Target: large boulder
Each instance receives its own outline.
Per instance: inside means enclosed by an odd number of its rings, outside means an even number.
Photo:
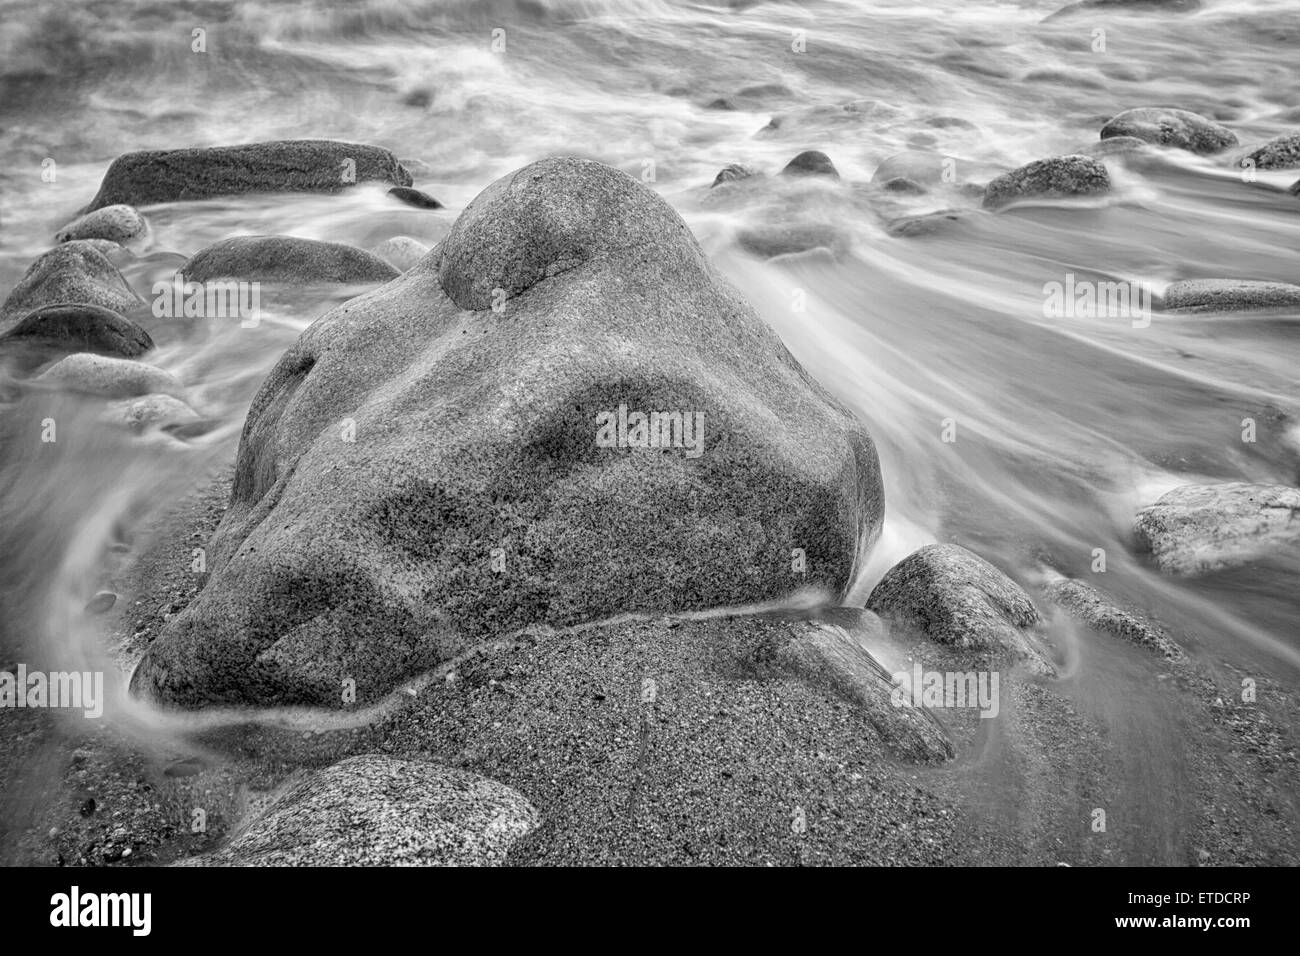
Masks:
[[[324,140],[272,141],[234,146],[141,151],[121,155],[110,166],[95,197],[83,212],[91,212],[110,205],[125,204],[137,207],[169,202],[199,200],[250,193],[275,192],[333,193],[365,181],[382,181],[398,186],[411,186],[412,178],[390,151],[374,146]]]
[[[537,826],[539,814],[521,794],[502,784],[464,771],[416,760],[403,760],[378,753],[349,757],[327,768],[307,772],[217,852],[187,863],[220,866],[486,866],[502,864],[511,846]]]
[[[890,569],[872,591],[866,605],[894,629],[905,635],[984,654],[1022,660],[1033,672],[1051,674],[1054,669],[1031,633],[1041,619],[1032,601],[1022,588],[990,563],[962,546],[936,543],[917,550]]]
[[[85,303],[44,306],[31,312],[0,337],[0,343],[22,341],[47,349],[55,349],[71,352],[87,352],[131,358],[138,357],[154,347],[148,333],[136,323],[109,309]]]
[[[988,184],[983,202],[984,208],[996,209],[1023,199],[1088,197],[1107,193],[1111,188],[1110,178],[1105,166],[1098,160],[1088,156],[1071,155],[1036,161],[997,177]]]
[[[362,284],[387,281],[400,275],[399,270],[388,262],[367,251],[343,244],[286,236],[241,236],[220,241],[198,252],[179,271],[187,281],[202,283],[214,279],[233,279],[255,281]]]
[[[1213,154],[1238,144],[1238,138],[1232,131],[1198,114],[1186,110],[1167,108],[1138,108],[1125,111],[1111,118],[1103,127],[1100,133],[1102,141],[1114,137],[1132,137],[1152,144],[1185,150],[1200,154]]]
[[[46,305],[80,303],[97,306],[127,315],[143,305],[114,264],[96,246],[94,240],[79,240],[64,243],[39,256],[29,267],[0,306],[0,326],[22,318]]]
[[[151,646],[134,676],[135,690],[174,702],[297,702],[340,706],[340,683],[352,677],[359,700],[372,698],[496,632],[535,623],[567,625],[623,613],[710,608],[779,599],[807,585],[840,597],[879,532],[883,506],[878,460],[870,438],[851,414],[810,378],[747,303],[709,264],[685,224],[667,204],[631,177],[596,162],[557,157],[536,163],[493,183],[465,209],[440,247],[400,278],[321,317],[283,356],[252,403],[239,451],[230,506],[209,548],[210,580],[196,600]]]
[[[1134,530],[1140,547],[1150,553],[1157,566],[1167,573],[1190,576],[1243,565],[1300,544],[1300,488],[1236,482],[1206,485],[1186,485],[1175,488],[1138,512]]]

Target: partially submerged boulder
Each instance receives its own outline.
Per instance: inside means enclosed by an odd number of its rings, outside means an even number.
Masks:
[[[962,649],[1008,656],[1024,661],[1031,670],[1046,674],[1054,673],[1054,668],[1036,644],[1031,631],[1041,620],[1032,601],[1022,588],[986,560],[956,544],[933,544],[917,550],[890,569],[872,591],[865,606],[903,634]]]
[[[1045,598],[1075,619],[1095,630],[1106,633],[1155,653],[1171,661],[1183,660],[1185,655],[1181,647],[1160,624],[1144,616],[1121,608],[1101,591],[1092,585],[1053,572],[1048,575],[1042,590]]]
[[[197,425],[201,420],[197,412],[182,400],[167,394],[149,394],[139,397],[124,399],[110,403],[105,410],[103,418],[107,422],[123,426],[135,432],[142,432],[152,428],[167,430],[185,429]]]
[[[849,412],[813,381],[745,301],[711,266],[681,218],[660,198],[627,175],[595,162],[558,157],[530,165],[492,184],[465,209],[438,250],[398,279],[319,318],[277,364],[252,404],[238,456],[231,504],[209,548],[210,577],[204,590],[151,646],[133,678],[135,690],[178,704],[295,702],[340,706],[340,681],[354,678],[359,700],[372,699],[492,634],[531,624],[568,625],[624,613],[710,608],[779,599],[807,585],[840,597],[880,529],[883,504],[878,460],[869,436]]]
[[[726,183],[750,178],[756,175],[755,171],[745,165],[732,163],[720,170],[710,188]]]
[[[1250,152],[1243,162],[1250,161],[1257,169],[1283,169],[1300,168],[1300,132],[1277,137]]]
[[[279,192],[333,193],[365,181],[387,182],[397,186],[411,186],[412,178],[390,151],[374,146],[325,140],[291,140],[230,146],[141,151],[121,155],[108,167],[98,193],[83,212],[90,212],[119,203],[137,207],[162,203],[199,200],[252,193]]]
[[[965,219],[962,210],[946,209],[914,216],[898,217],[888,221],[885,228],[890,236],[901,238],[935,235],[946,232]]]
[[[97,306],[127,315],[143,305],[117,268],[92,241],[70,241],[53,248],[35,259],[0,306],[0,324],[22,318],[34,311],[48,305],[79,303]]]
[[[61,243],[76,240],[102,239],[125,245],[145,239],[149,232],[149,226],[144,216],[131,206],[122,203],[104,207],[79,217],[61,229],[56,235],[56,241]]]
[[[420,190],[405,186],[399,186],[388,189],[388,194],[411,207],[430,210],[443,208],[443,204],[434,197]]]
[[[34,379],[35,383],[71,391],[113,398],[125,398],[160,393],[180,398],[184,396],[184,387],[172,374],[163,369],[135,360],[83,353],[77,353],[63,358]]]
[[[0,343],[22,341],[47,349],[57,349],[70,352],[87,352],[131,358],[138,357],[153,348],[152,338],[141,326],[112,310],[86,303],[43,306],[33,311],[0,337]]]
[[[1244,565],[1300,544],[1300,488],[1235,482],[1205,485],[1185,485],[1174,489],[1136,513],[1135,534],[1141,548],[1150,553],[1158,568],[1170,574],[1189,576]]]
[[[197,253],[179,270],[186,280],[200,283],[215,279],[232,279],[300,283],[332,283],[355,284],[386,282],[400,275],[399,270],[383,259],[362,249],[342,244],[285,236],[243,236],[219,241]]]
[[[1207,312],[1222,312],[1274,308],[1300,308],[1300,286],[1278,282],[1232,279],[1178,280],[1168,286],[1162,297],[1163,308],[1168,311]]]
[[[489,866],[502,864],[511,846],[537,826],[540,816],[524,796],[509,787],[469,772],[416,760],[404,760],[381,754],[351,756],[323,769],[308,771],[275,799],[259,816],[240,828],[219,851],[187,862],[192,865],[237,866]]]
[[[997,177],[988,184],[983,204],[987,208],[996,209],[1023,199],[1088,197],[1108,193],[1111,186],[1110,178],[1105,166],[1092,156],[1070,155],[1031,162],[1025,166]]]
[[[389,238],[375,246],[370,251],[402,272],[407,271],[428,254],[430,247],[411,237],[402,235]]]
[[[1152,107],[1131,109],[1120,113],[1109,120],[1101,129],[1100,136],[1103,141],[1115,137],[1129,137],[1160,146],[1181,149],[1204,155],[1217,153],[1238,144],[1238,138],[1231,130],[1201,115],[1182,109]]]
[[[843,254],[848,249],[848,240],[845,234],[834,226],[823,224],[799,223],[779,223],[743,229],[737,233],[737,243],[749,253],[764,259],[824,249],[833,255]]]
[[[840,175],[829,157],[823,152],[816,150],[807,150],[797,155],[782,169],[781,174],[785,176],[821,176],[839,180]]]

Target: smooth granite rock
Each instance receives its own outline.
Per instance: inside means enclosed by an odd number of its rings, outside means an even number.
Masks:
[[[374,146],[325,140],[290,140],[232,146],[140,151],[121,155],[109,166],[96,196],[83,212],[90,212],[119,203],[138,207],[170,202],[199,200],[252,193],[286,192],[334,193],[364,181],[379,181],[409,187],[413,179],[390,151]]]
[[[351,756],[323,769],[310,771],[290,786],[255,819],[239,829],[219,851],[187,862],[191,865],[301,867],[330,866],[492,866],[502,864],[512,845],[536,827],[540,816],[524,796],[509,787],[469,772],[416,760],[404,760],[381,754]]]
[[[44,306],[31,312],[0,337],[0,343],[23,341],[48,349],[56,349],[68,352],[87,352],[131,358],[138,357],[153,348],[153,341],[147,332],[136,323],[109,309],[86,303]]]
[[[125,398],[160,393],[179,398],[184,398],[184,387],[172,374],[158,367],[134,360],[84,353],[77,353],[63,358],[33,380],[37,383],[70,391],[113,398]]]
[[[1300,544],[1300,488],[1236,482],[1206,485],[1185,485],[1174,489],[1137,513],[1135,532],[1139,546],[1151,555],[1158,568],[1170,574],[1190,576],[1244,565]]]
[[[42,306],[79,303],[97,306],[127,315],[143,305],[117,268],[96,246],[94,240],[66,241],[35,259],[0,306],[0,327],[25,317]]]
[[[131,206],[123,204],[107,206],[81,216],[61,229],[56,235],[56,241],[60,243],[76,240],[102,239],[125,245],[144,239],[149,234],[149,226],[144,216]]]
[[[569,625],[619,614],[724,607],[782,598],[807,586],[839,598],[879,532],[883,506],[879,465],[870,437],[848,411],[810,378],[748,304],[711,266],[681,218],[653,192],[624,173],[588,160],[557,158],[537,162],[490,185],[465,209],[440,247],[400,278],[320,317],[281,359],[252,403],[240,447],[231,504],[209,548],[209,581],[197,598],[152,644],[134,677],[135,691],[187,706],[212,701],[338,705],[340,680],[355,678],[359,700],[371,700],[493,634],[530,624]]]
[[[997,177],[988,184],[983,204],[987,208],[995,209],[1023,199],[1088,197],[1108,193],[1111,186],[1109,175],[1104,165],[1095,158],[1079,155],[1072,155],[1036,161]]]
[[[1203,116],[1186,110],[1154,107],[1127,110],[1111,118],[1101,129],[1100,136],[1103,141],[1114,137],[1132,137],[1155,145],[1181,149],[1204,155],[1217,153],[1238,144],[1238,138],[1231,130]]]
[[[387,282],[401,274],[393,265],[373,254],[349,245],[285,236],[243,236],[220,241],[200,251],[179,270],[186,280],[199,283],[221,278],[296,283],[332,283],[355,284]]]
[[[896,630],[945,645],[977,651],[1004,654],[1024,661],[1031,670],[1047,674],[1054,673],[1054,668],[1036,644],[1031,632],[1041,619],[1032,601],[1022,588],[991,564],[967,549],[953,544],[933,544],[917,550],[890,569],[872,591],[866,605]]]

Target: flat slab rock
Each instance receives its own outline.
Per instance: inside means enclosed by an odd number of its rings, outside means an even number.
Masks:
[[[512,844],[538,826],[539,814],[516,790],[475,774],[430,763],[370,754],[350,757],[324,769],[311,771],[289,788],[215,853],[183,862],[188,866],[488,866],[502,864]]]
[[[1224,483],[1207,485],[1185,485],[1174,489],[1137,513],[1134,533],[1140,546],[1151,554],[1157,566],[1167,573],[1190,576],[1240,566],[1300,544],[1300,488],[1246,483]]]
[[[412,176],[386,148],[328,140],[292,140],[219,147],[140,151],[121,155],[108,167],[98,193],[82,213],[121,203],[136,207],[179,201],[189,201],[262,192],[292,192],[333,193],[364,181],[379,181],[409,188]]]
[[[1037,643],[1032,632],[1041,619],[1028,593],[993,565],[967,549],[953,544],[934,544],[917,550],[890,569],[870,594],[866,606],[894,629],[938,643],[985,653],[1005,655],[1024,662],[1032,672],[1054,675],[1055,669]]]

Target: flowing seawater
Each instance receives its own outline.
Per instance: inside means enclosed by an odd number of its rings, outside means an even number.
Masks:
[[[1300,127],[1300,11],[1293,2],[1211,1],[1196,15],[1081,16],[1040,24],[1056,2],[699,4],[613,0],[315,3],[226,2],[82,4],[0,3],[4,103],[0,107],[0,281],[6,291],[96,189],[109,162],[124,151],[295,138],[335,138],[386,146],[411,164],[417,185],[447,205],[436,214],[399,206],[374,184],[334,196],[252,196],[151,208],[152,249],[123,269],[141,295],[207,244],[233,235],[274,232],[369,247],[396,234],[436,243],[471,198],[496,178],[547,154],[591,155],[648,182],[684,216],[719,269],[739,287],[809,371],[867,423],[881,454],[888,512],[883,537],[852,589],[857,604],[894,561],[931,540],[958,540],[1032,587],[1048,562],[1162,618],[1199,658],[1256,673],[1293,675],[1300,658],[1293,558],[1191,582],[1169,580],[1131,553],[1132,513],[1175,485],[1201,480],[1300,482],[1297,313],[1065,318],[1045,314],[1044,286],[1072,275],[1130,280],[1158,290],[1175,278],[1230,277],[1300,282],[1300,199],[1280,193],[1300,172],[1262,173],[1250,184],[1226,157],[1173,153],[1137,163],[1111,163],[1115,191],[1099,202],[1042,204],[992,216],[958,190],[892,198],[865,185],[883,159],[908,148],[954,156],[958,182],[1092,144],[1109,116],[1143,104],[1187,107],[1231,126],[1245,146]],[[46,454],[8,436],[0,473],[4,520],[5,646],[10,656],[39,648],[53,667],[104,659],[95,620],[84,615],[106,545],[166,509],[233,457],[249,399],[280,354],[330,302],[279,301],[257,327],[159,318],[146,323],[159,348],[147,358],[184,380],[209,428],[200,435],[142,439],[98,424],[99,403],[16,388],[11,369],[0,384],[9,419],[34,430],[49,413],[83,439]],[[1158,725],[1156,705],[1133,700],[1147,667],[1139,656],[1052,619],[1052,638],[1072,656],[1077,694],[1137,725]],[[766,191],[709,190],[714,174],[731,162],[773,174],[802,149],[825,150],[846,183],[774,183]],[[829,236],[839,254],[762,262],[737,241],[746,233],[789,226]],[[922,238],[890,236],[886,219],[956,206],[968,212],[952,229]],[[1256,442],[1242,441],[1243,419],[1259,423]],[[1097,548],[1106,552],[1106,573],[1093,572]],[[890,669],[905,663],[875,648]]]

